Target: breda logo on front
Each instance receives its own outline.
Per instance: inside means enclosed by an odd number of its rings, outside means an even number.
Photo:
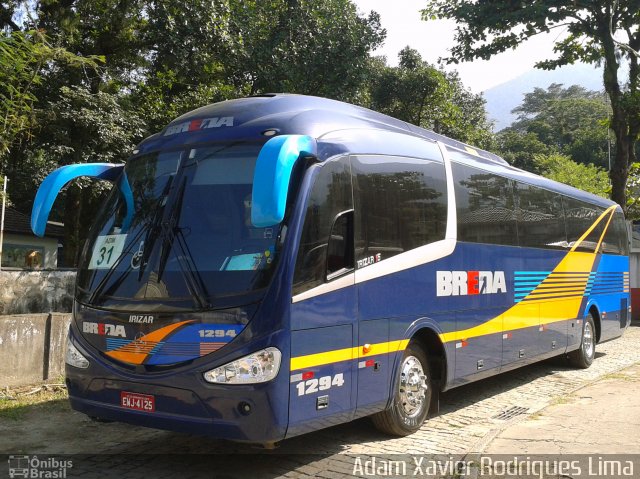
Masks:
[[[437,271],[437,296],[455,296],[503,293],[507,292],[505,276],[504,271]]]
[[[230,116],[224,117],[214,117],[202,119],[197,119],[188,121],[173,125],[167,127],[164,136],[167,136],[179,133],[196,131],[213,128],[230,127],[234,126],[234,117]]]
[[[125,329],[123,325],[117,325],[101,323],[85,322],[83,324],[83,333],[95,334],[105,336],[126,337],[126,333]]]

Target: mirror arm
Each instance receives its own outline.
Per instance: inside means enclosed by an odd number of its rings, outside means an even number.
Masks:
[[[124,168],[124,164],[94,163],[81,164],[69,165],[59,168],[48,175],[41,184],[35,198],[31,218],[31,228],[36,236],[43,237],[45,232],[47,221],[53,204],[61,189],[72,180],[82,176],[96,178],[109,181],[113,183]],[[127,205],[127,215],[129,224],[133,213],[133,203],[132,194],[128,199],[125,193],[125,201]]]

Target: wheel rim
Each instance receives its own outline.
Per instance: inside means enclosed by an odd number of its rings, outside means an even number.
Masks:
[[[414,356],[409,356],[404,359],[401,369],[399,397],[402,409],[406,416],[410,417],[414,417],[420,414],[423,409],[426,399],[426,392],[428,388],[426,381],[426,377],[421,362]]]
[[[583,335],[583,348],[585,355],[589,358],[593,356],[594,350],[593,331],[591,325],[591,323],[587,321],[585,323]]]

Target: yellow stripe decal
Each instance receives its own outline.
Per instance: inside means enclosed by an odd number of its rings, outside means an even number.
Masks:
[[[392,353],[406,349],[409,339],[372,344],[370,346],[370,350],[366,354],[362,352],[362,346],[355,347],[323,352],[291,358],[290,371],[310,368],[333,363],[356,359],[372,357],[376,355]]]
[[[580,238],[576,242],[573,246],[570,251],[571,252],[575,251],[578,246],[584,241],[595,228],[598,224],[605,216],[609,214],[612,216],[617,206],[618,205],[613,205],[603,212],[600,216]],[[604,237],[604,233],[606,232],[606,228],[602,232],[602,237]],[[607,223],[608,228],[609,223]]]
[[[600,222],[609,215],[608,220],[599,239],[598,249],[605,235],[616,207],[615,205],[605,210],[576,242],[571,249],[549,275],[521,301],[510,308],[502,314],[474,327],[463,330],[450,332],[438,335],[442,342],[458,341],[481,336],[501,333],[574,319],[578,315],[589,276],[592,271],[596,257],[596,253],[581,252],[574,251],[589,235]],[[556,285],[561,280],[564,273],[568,280],[565,286],[571,285],[573,293],[564,291]],[[544,318],[543,323],[539,318]]]
[[[439,334],[442,343],[465,340],[475,337],[512,331],[571,320],[577,317],[587,283],[596,258],[596,253],[579,252],[575,250],[604,218],[609,215],[596,249],[598,251],[612,219],[616,206],[606,209],[583,235],[575,243],[571,249],[549,275],[532,291],[526,297],[527,301],[519,302],[500,315],[472,328]],[[291,358],[290,370],[294,371],[339,362],[402,351],[408,346],[409,339],[372,344],[368,353],[364,354],[361,346],[317,353]],[[545,322],[540,322],[540,318],[545,318]]]

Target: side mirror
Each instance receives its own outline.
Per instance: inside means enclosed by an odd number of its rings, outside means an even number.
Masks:
[[[266,142],[260,151],[257,160],[254,175],[252,193],[251,221],[253,226],[262,228],[276,225],[282,221],[284,217],[291,173],[296,162],[302,155],[316,155],[317,143],[311,136],[297,135],[281,135],[273,138]]]
[[[330,233],[326,250],[326,273],[325,277],[327,281],[337,278],[351,271],[355,268],[354,250],[354,210],[348,210],[337,215],[333,223]]]
[[[31,221],[31,228],[35,235],[40,237],[44,236],[47,221],[54,202],[61,189],[69,182],[76,178],[83,176],[97,178],[113,182],[123,170],[124,165],[120,164],[96,163],[89,163],[64,166],[52,172],[44,179],[37,192],[32,210]],[[127,206],[127,217],[132,216],[133,212],[133,200],[132,195],[128,195],[126,191],[131,192],[130,187],[124,189],[123,193]]]

